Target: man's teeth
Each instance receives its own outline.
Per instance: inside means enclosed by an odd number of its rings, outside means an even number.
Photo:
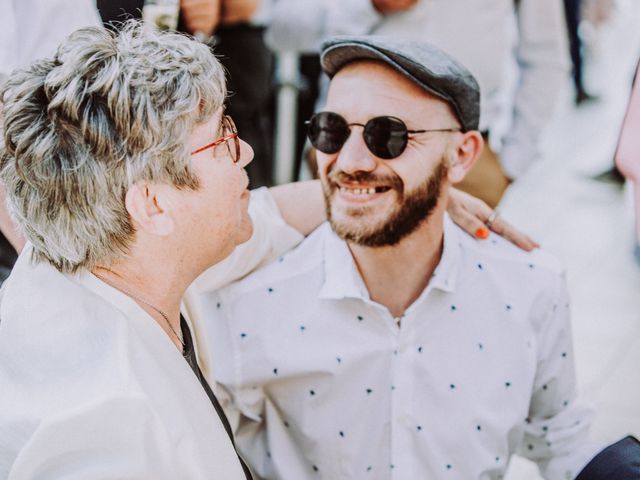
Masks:
[[[365,188],[352,188],[340,187],[340,191],[344,193],[348,193],[350,194],[361,195],[366,194],[371,195],[376,193],[376,189],[375,187]]]

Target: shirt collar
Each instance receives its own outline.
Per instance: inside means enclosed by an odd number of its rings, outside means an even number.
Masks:
[[[83,287],[102,298],[122,313],[127,319],[131,320],[131,324],[145,335],[152,335],[157,338],[159,342],[173,346],[171,338],[164,332],[160,324],[150,315],[130,296],[100,279],[86,269],[82,269],[74,274],[67,274],[68,278]],[[183,316],[190,330],[191,335],[194,336],[194,329],[190,318],[185,313],[181,304],[181,316]],[[196,356],[199,352],[197,341],[195,337],[193,343]]]
[[[68,275],[70,279],[105,300],[120,311],[128,318],[140,318],[151,317],[133,298],[123,292],[108,284],[94,275],[86,269],[82,269],[76,273]]]
[[[436,288],[446,292],[452,292],[455,290],[461,254],[461,231],[453,222],[445,212],[444,219],[444,243],[442,256],[433,274],[430,284],[431,288]]]
[[[338,237],[327,222],[323,227],[325,230],[325,237],[323,245],[324,281],[319,294],[319,298],[335,299],[350,298],[354,298],[369,299],[369,294],[358,270],[350,250],[346,242]]]
[[[369,294],[346,242],[340,239],[331,229],[329,225],[325,223],[325,240],[323,245],[324,281],[319,294],[319,298],[332,299],[355,298],[369,300]],[[447,292],[454,291],[456,283],[461,247],[459,229],[453,223],[446,213],[444,219],[444,246],[442,255],[428,286]]]
[[[331,229],[327,223],[323,228],[325,228],[325,240],[323,245],[324,275],[324,281],[318,297],[335,299],[350,298],[358,298],[369,301],[369,294],[355,263],[346,241],[341,240]],[[455,289],[461,246],[459,229],[454,225],[449,216],[445,214],[444,221],[444,246],[441,257],[430,281],[428,286],[447,292],[451,292]]]

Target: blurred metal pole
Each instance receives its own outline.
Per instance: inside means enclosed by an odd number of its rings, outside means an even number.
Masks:
[[[276,184],[291,182],[295,175],[293,171],[295,163],[296,137],[298,114],[297,107],[300,79],[298,54],[293,52],[277,52],[276,57],[276,81],[278,89],[276,111],[276,121],[274,151],[274,175]]]

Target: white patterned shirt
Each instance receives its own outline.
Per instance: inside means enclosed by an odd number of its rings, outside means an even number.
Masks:
[[[383,306],[371,300],[347,246],[324,224],[296,249],[260,271],[210,297],[214,312],[207,334],[212,343],[214,376],[221,395],[228,395],[229,408],[238,410],[237,445],[259,478],[291,480],[320,479],[501,479],[514,452],[536,461],[548,479],[572,479],[597,451],[587,440],[590,412],[577,401],[568,300],[563,271],[554,259],[539,250],[527,255],[496,235],[483,242],[472,239],[446,218],[443,255],[426,289],[398,321]]]

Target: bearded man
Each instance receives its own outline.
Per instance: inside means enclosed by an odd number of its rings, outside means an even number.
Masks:
[[[428,44],[371,37],[340,37],[323,45],[322,68],[332,78],[326,108],[309,121],[309,138],[318,151],[319,175],[323,184],[329,220],[297,248],[270,266],[206,299],[217,318],[209,322],[213,372],[220,393],[236,413],[236,442],[258,478],[283,479],[499,479],[505,474],[511,454],[518,452],[537,462],[548,478],[574,479],[596,452],[588,439],[589,413],[577,400],[568,301],[562,268],[544,252],[524,253],[497,237],[482,243],[461,233],[445,213],[450,186],[464,179],[484,146],[478,129],[479,89],[473,76],[449,56]]]

